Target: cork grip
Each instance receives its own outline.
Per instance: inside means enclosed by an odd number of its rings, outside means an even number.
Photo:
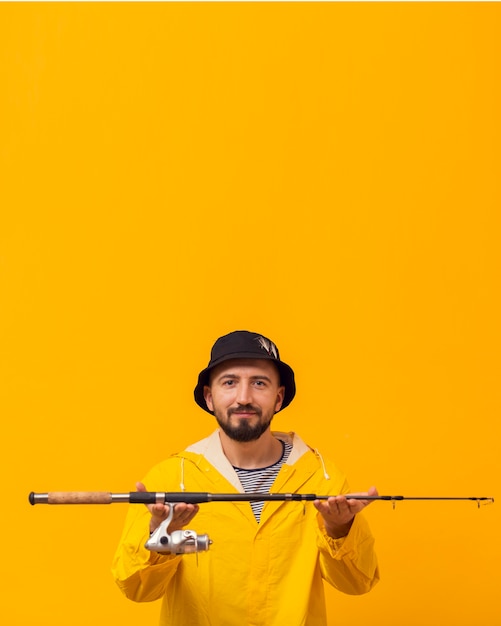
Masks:
[[[45,494],[39,494],[31,493],[29,499],[31,504],[43,503],[50,504],[110,504],[112,501],[111,493],[107,492],[50,492]]]

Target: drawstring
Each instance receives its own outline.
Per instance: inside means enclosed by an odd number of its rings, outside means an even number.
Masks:
[[[183,493],[185,491],[184,476],[184,461],[185,461],[184,457],[181,457],[181,474],[180,489]]]
[[[322,466],[324,474],[324,478],[327,480],[330,480],[330,476],[328,475],[324,461],[322,456],[318,450],[319,449],[314,449],[315,452],[320,459]]]

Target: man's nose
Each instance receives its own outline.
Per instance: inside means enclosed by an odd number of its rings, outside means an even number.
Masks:
[[[250,403],[251,399],[251,389],[249,384],[242,382],[238,385],[237,390],[236,401],[242,405]]]

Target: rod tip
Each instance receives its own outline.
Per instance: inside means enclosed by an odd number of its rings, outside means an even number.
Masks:
[[[35,496],[34,492],[30,492],[29,497],[29,501],[31,505],[34,505],[35,503]]]

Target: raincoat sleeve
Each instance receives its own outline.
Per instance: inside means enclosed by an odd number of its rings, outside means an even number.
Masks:
[[[130,599],[137,602],[146,602],[156,600],[163,596],[179,565],[182,557],[178,555],[165,555],[147,550],[144,546],[149,537],[149,529],[150,513],[145,505],[131,504],[128,509],[123,532],[112,565],[112,574],[119,588]],[[144,479],[144,483],[149,489],[161,491],[168,489],[156,488],[161,482],[161,475],[155,467]]]
[[[319,560],[322,576],[327,582],[343,593],[354,595],[367,594],[379,580],[379,572],[377,559],[374,547],[374,539],[363,513],[357,513],[347,536],[336,539],[331,538],[326,532],[322,516],[318,512],[317,517],[318,526],[317,533],[317,547],[319,551]],[[328,470],[331,477],[330,488],[325,485],[328,493],[334,494],[339,493],[350,494],[350,487],[344,475],[331,465]]]
[[[322,577],[338,590],[347,594],[358,595],[368,593],[379,580],[379,572],[377,558],[374,549],[374,540],[367,523],[362,513],[358,513],[347,536],[339,539],[333,539],[326,532],[321,515],[318,513],[318,528],[317,545],[319,552],[319,559]]]

